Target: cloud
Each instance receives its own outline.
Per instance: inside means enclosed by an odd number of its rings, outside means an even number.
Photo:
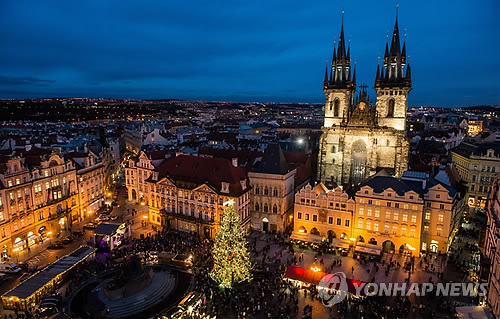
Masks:
[[[55,82],[54,80],[40,79],[42,78],[32,77],[10,76],[4,76],[0,75],[0,86],[25,86],[46,87],[50,85],[50,84]]]
[[[310,98],[314,102],[323,101],[322,83],[325,61],[330,59],[334,41],[338,39],[341,6],[338,2],[319,1],[313,6],[300,0],[254,1],[243,2],[224,0],[213,2],[194,0],[181,1],[123,0],[119,2],[94,0],[71,2],[26,0],[1,2],[0,37],[0,73],[9,78],[0,82],[0,91],[14,92],[12,86],[22,87],[20,95],[92,95],[125,94],[124,97],[187,98],[241,96],[263,96],[290,99]],[[499,1],[491,0],[482,6],[463,0],[449,3],[430,3],[406,3],[400,6],[399,19],[401,34],[407,29],[407,47],[412,63],[414,89],[408,102],[429,103],[437,100],[442,105],[458,104],[465,82],[472,88],[480,87],[485,83],[500,91],[500,70],[491,66],[500,54],[499,37],[500,25],[496,16]],[[364,83],[373,84],[378,56],[383,55],[386,32],[392,30],[395,13],[390,4],[367,2],[362,5],[345,2],[344,25],[347,39],[351,40],[352,59],[357,63],[358,84]],[[500,103],[494,94],[482,95],[478,93],[474,97],[480,102]],[[445,91],[438,89],[456,82],[456,88]]]

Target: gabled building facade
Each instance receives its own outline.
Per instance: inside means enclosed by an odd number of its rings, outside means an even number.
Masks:
[[[463,180],[466,182],[468,188],[465,199],[466,204],[470,207],[475,208],[484,208],[486,204],[488,194],[491,189],[495,175],[500,172],[500,145],[498,142],[488,143],[479,143],[463,142],[457,147],[451,150],[451,158]]]
[[[18,150],[15,155],[3,156],[0,160],[0,261],[5,262],[16,262],[20,255],[40,245],[47,244],[49,239],[64,235],[71,227],[73,220],[73,211],[76,215],[79,211],[78,190],[76,180],[76,169],[72,162],[51,151],[30,146],[25,150]]]
[[[220,224],[224,210],[224,202],[233,201],[235,210],[239,213],[243,225],[249,228],[250,218],[250,193],[251,189],[245,169],[235,166],[232,161],[224,159],[179,155],[163,160],[157,165],[146,154],[142,153],[137,161],[131,161],[126,171],[126,183],[129,190],[129,196],[133,197],[135,192],[139,201],[149,206],[148,220],[152,225],[189,232],[194,232],[207,238],[213,238]]]

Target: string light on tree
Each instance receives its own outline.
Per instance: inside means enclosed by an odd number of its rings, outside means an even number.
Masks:
[[[244,280],[251,280],[250,270],[251,266],[250,257],[246,247],[247,243],[245,232],[241,224],[239,215],[235,211],[233,205],[233,201],[224,202],[225,209],[224,216],[220,228],[215,237],[214,247],[212,253],[214,261],[214,266],[211,275],[221,288],[233,288],[235,284]]]

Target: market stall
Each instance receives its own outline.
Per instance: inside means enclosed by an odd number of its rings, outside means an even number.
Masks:
[[[43,296],[47,293],[57,289],[62,281],[69,276],[71,270],[77,265],[94,253],[95,249],[87,246],[82,246],[70,254],[63,257],[39,271],[4,294],[2,296],[2,300],[4,309],[19,310],[25,311],[28,307],[32,307],[41,300]]]
[[[290,265],[288,265],[285,274],[285,278],[291,281],[296,282],[301,285],[309,286],[312,285],[319,286],[321,279],[326,276],[330,274],[319,271],[315,271]],[[365,282],[352,279],[346,278],[346,280],[348,291],[347,291],[350,295],[360,297],[365,296],[364,289],[361,288],[360,295],[356,295],[356,287],[367,284]],[[322,287],[325,288],[329,288],[335,291],[334,287]]]

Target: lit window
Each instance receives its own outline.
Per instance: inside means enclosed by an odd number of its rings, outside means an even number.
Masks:
[[[358,228],[362,229],[363,227],[363,221],[359,220],[358,223]]]
[[[396,235],[398,230],[398,227],[397,226],[393,226],[392,229],[392,234]]]
[[[401,230],[401,234],[402,236],[406,236],[407,227],[406,229],[406,227],[402,227]]]
[[[438,221],[439,223],[443,223],[444,219],[444,215],[443,214],[439,214],[438,217]]]
[[[408,215],[407,214],[403,214],[402,216],[402,220],[403,222],[407,222],[408,220]]]

